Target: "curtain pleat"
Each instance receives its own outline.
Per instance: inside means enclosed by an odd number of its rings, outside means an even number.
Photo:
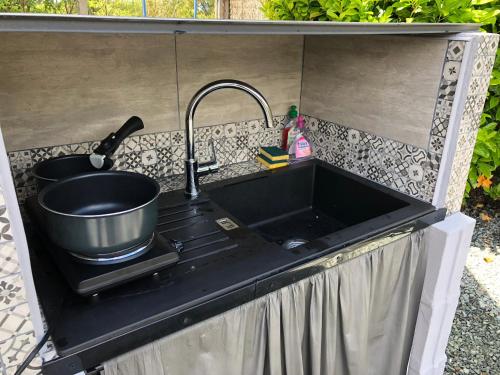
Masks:
[[[402,238],[380,248],[224,313],[144,346],[104,363],[104,374],[109,375],[328,375],[405,375],[411,346],[425,269],[422,231]]]

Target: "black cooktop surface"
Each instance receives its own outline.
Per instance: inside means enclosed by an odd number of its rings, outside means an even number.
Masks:
[[[73,290],[77,293],[83,295],[91,295],[138,278],[147,276],[178,262],[179,258],[177,251],[160,233],[155,232],[150,243],[141,255],[116,264],[88,264],[74,257],[66,250],[59,247],[50,241],[44,232],[43,221],[36,197],[31,197],[26,202],[26,207],[40,240],[41,249],[49,253],[63,276]],[[158,225],[162,225],[160,220]]]
[[[26,225],[34,278],[40,300],[49,325],[53,330],[52,336],[59,354],[66,355],[91,347],[98,343],[131,331],[150,320],[155,321],[166,312],[170,315],[175,312],[240,287],[261,274],[258,265],[266,265],[273,274],[285,263],[291,264],[298,260],[296,256],[276,245],[270,245],[264,240],[244,227],[224,229],[215,220],[227,218],[228,214],[208,199],[202,197],[194,201],[187,201],[181,192],[162,193],[159,198],[159,217],[156,232],[159,239],[163,239],[165,246],[173,250],[172,243],[181,245],[178,252],[168,251],[162,254],[174,254],[180,258],[175,265],[163,267],[157,272],[144,273],[125,283],[101,290],[97,295],[89,296],[79,295],[69,288],[68,281],[79,277],[70,270],[61,270],[63,262],[54,257],[55,251],[46,245],[51,242],[45,238],[34,221]],[[104,270],[114,271],[114,276],[127,273],[133,269],[151,261],[152,267],[163,256],[154,257],[157,248],[126,263],[103,266],[81,264],[71,259],[71,267],[89,280],[96,276],[101,277]],[[154,331],[147,334],[148,339],[133,335],[140,342],[146,342],[158,333]],[[114,350],[120,350],[119,346],[113,345]],[[99,348],[99,355],[105,352]]]
[[[229,239],[211,216],[215,211],[208,200],[203,199],[192,202],[183,202],[170,206],[163,204],[159,209],[157,226],[151,244],[146,251],[139,256],[116,264],[88,264],[72,256],[68,251],[57,246],[44,234],[43,219],[36,197],[31,197],[26,202],[26,209],[34,225],[36,235],[41,250],[48,253],[71,288],[77,293],[84,296],[91,295],[133,280],[138,278],[156,274],[160,270],[178,263],[180,252],[193,252],[194,257],[200,256],[194,251],[203,248],[208,249],[210,253],[235,247],[235,243],[230,243]],[[220,245],[213,248],[214,243]]]

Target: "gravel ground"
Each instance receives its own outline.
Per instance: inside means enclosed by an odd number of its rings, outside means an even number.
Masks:
[[[470,251],[461,284],[461,294],[447,349],[448,360],[445,371],[446,375],[457,374],[500,375],[500,215],[498,207],[478,207],[465,209],[465,213],[477,220]],[[489,216],[492,220],[486,221],[481,219],[481,213]]]

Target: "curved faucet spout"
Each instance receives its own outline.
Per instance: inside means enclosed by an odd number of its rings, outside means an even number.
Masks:
[[[263,112],[267,128],[273,127],[273,119],[271,110],[267,101],[259,91],[250,85],[244,82],[236,80],[219,80],[208,84],[203,87],[194,95],[189,104],[186,111],[185,123],[186,151],[185,171],[186,175],[186,188],[185,193],[187,197],[196,198],[199,194],[199,184],[198,179],[200,175],[217,171],[218,167],[215,152],[213,160],[202,165],[198,164],[195,154],[194,129],[194,116],[197,108],[202,99],[210,93],[218,90],[227,88],[236,89],[247,93],[256,100]]]

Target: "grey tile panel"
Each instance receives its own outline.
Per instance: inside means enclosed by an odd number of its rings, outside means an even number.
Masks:
[[[185,119],[185,111],[191,98],[202,86],[219,79],[236,79],[249,83],[260,91],[269,102],[274,115],[285,115],[292,103],[298,104],[300,100],[303,42],[303,36],[265,36],[233,35],[228,36],[183,34],[176,37],[176,43],[180,120]],[[226,89],[209,94],[200,104],[196,110],[195,125],[200,126],[239,122],[262,116],[262,111],[252,97],[241,91]],[[226,136],[233,136],[228,134],[226,125]]]
[[[0,81],[0,117],[7,150],[48,146],[55,144],[79,144],[84,141],[102,139],[121,125],[132,115],[141,116],[147,127],[147,133],[179,129],[174,44],[174,35],[111,35],[31,33],[5,33],[0,38],[2,77]]]

